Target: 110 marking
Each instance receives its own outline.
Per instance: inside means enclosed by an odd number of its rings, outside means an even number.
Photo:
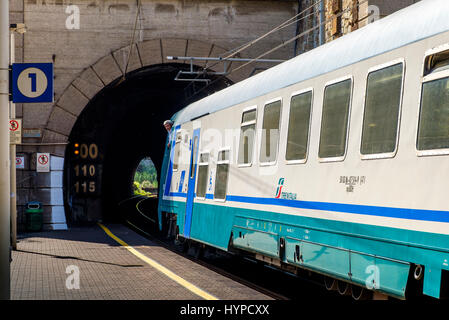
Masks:
[[[76,177],[79,177],[80,175],[80,169],[82,174],[85,177],[89,176],[94,177],[96,172],[95,166],[93,164],[89,165],[85,164],[80,167],[80,165],[79,164],[74,167]]]

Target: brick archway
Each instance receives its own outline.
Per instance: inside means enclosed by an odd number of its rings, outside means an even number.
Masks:
[[[95,95],[109,84],[124,74],[131,46],[127,46],[113,51],[82,71],[64,91],[54,104],[43,132],[42,143],[66,143],[77,118],[89,102]],[[149,40],[132,45],[132,49],[127,70],[129,72],[148,66],[176,62],[167,60],[166,56],[184,56],[217,57],[227,50],[212,43],[195,40],[169,38]],[[243,70],[228,77],[235,83],[249,76],[249,70]],[[64,148],[57,148],[55,153],[63,156]],[[222,65],[216,65],[217,71],[221,71]],[[177,61],[182,63],[185,61]]]

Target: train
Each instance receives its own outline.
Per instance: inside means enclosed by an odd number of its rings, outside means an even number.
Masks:
[[[355,299],[367,293],[402,299],[418,296],[446,298],[449,286],[449,96],[449,7],[446,0],[424,0],[190,104],[172,116],[173,128],[168,136],[160,180],[158,212],[161,230],[166,220],[173,221],[177,239],[248,256],[286,270],[300,270],[323,275],[328,289],[337,289],[342,295],[351,290]]]

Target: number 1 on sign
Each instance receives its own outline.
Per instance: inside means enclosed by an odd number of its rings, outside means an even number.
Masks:
[[[37,91],[36,78],[37,77],[36,73],[29,73],[28,76],[31,80],[31,90],[32,92],[36,92]]]

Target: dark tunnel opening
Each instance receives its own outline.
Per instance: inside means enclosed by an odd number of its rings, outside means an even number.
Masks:
[[[65,155],[64,190],[67,222],[71,224],[100,221],[117,222],[121,221],[118,203],[133,196],[132,186],[136,167],[143,158],[148,157],[153,161],[159,178],[167,135],[163,122],[191,102],[232,84],[225,78],[219,79],[191,98],[186,98],[186,88],[191,82],[173,80],[180,69],[187,70],[191,65],[177,64],[164,64],[142,68],[126,75],[126,80],[117,79],[99,92],[88,104],[79,116],[72,129]]]

